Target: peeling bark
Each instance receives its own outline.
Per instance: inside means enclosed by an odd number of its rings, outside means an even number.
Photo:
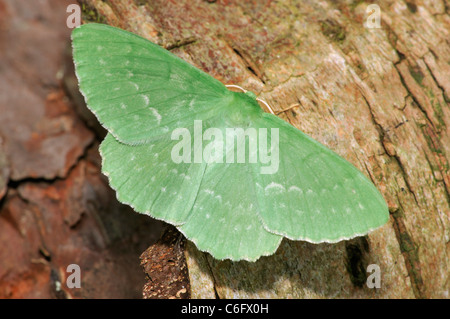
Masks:
[[[360,1],[224,1],[149,1],[85,0],[106,23],[132,31],[161,45],[225,83],[237,84],[253,91],[272,106],[279,116],[343,156],[371,178],[387,200],[391,214],[390,223],[364,237],[335,244],[314,244],[284,240],[276,254],[262,258],[255,263],[220,261],[198,251],[191,243],[186,246],[192,298],[239,298],[243,297],[298,298],[449,298],[450,212],[449,206],[450,98],[450,83],[449,6],[443,1],[380,1],[381,15],[381,29],[364,28],[368,3]],[[381,289],[370,289],[364,284],[365,266],[376,263],[382,271]]]
[[[139,256],[146,247],[156,240],[160,227],[151,218],[134,213],[132,209],[117,202],[115,193],[108,187],[106,179],[100,172],[100,159],[97,142],[92,131],[88,129],[75,111],[73,104],[66,95],[61,85],[64,53],[69,51],[70,30],[66,25],[66,9],[72,0],[27,1],[0,0],[0,237],[0,298],[139,298],[145,281],[139,266]],[[67,268],[71,263],[80,266],[81,278],[81,288],[68,287],[66,280],[73,274]]]

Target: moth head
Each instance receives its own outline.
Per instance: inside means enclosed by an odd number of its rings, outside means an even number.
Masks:
[[[232,112],[229,112],[228,117],[228,125],[231,127],[241,127],[245,128],[250,126],[254,122],[256,118],[260,117],[263,111],[260,106],[256,100],[256,95],[250,91],[244,92],[234,92],[234,97],[231,103]]]

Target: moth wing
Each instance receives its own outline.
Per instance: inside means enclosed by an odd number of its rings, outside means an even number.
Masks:
[[[296,240],[304,240],[315,243],[324,242],[334,242],[366,234],[370,231],[386,223],[389,217],[388,207],[382,196],[370,180],[355,167],[337,154],[278,117],[270,114],[264,114],[258,126],[270,129],[278,129],[279,135],[279,142],[278,146],[279,154],[278,170],[272,174],[263,174],[258,170],[254,172],[257,185],[256,189],[260,209],[259,214],[264,225],[268,231]]]
[[[80,88],[91,111],[95,114],[102,125],[115,137],[123,143],[140,144],[167,133],[175,127],[185,127],[192,123],[192,119],[206,119],[216,115],[219,110],[217,105],[230,98],[230,93],[222,83],[150,41],[129,32],[103,24],[92,23],[80,26],[72,31],[73,57]]]

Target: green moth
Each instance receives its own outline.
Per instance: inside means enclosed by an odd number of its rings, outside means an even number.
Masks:
[[[108,132],[100,147],[103,173],[108,176],[111,187],[116,191],[118,200],[133,207],[135,211],[146,214],[174,225],[201,250],[208,252],[217,259],[245,260],[256,261],[260,256],[274,254],[283,237],[317,243],[338,241],[362,235],[388,222],[388,208],[382,196],[371,182],[351,164],[327,148],[276,116],[262,111],[254,94],[230,91],[222,83],[155,44],[134,34],[102,24],[87,24],[74,29],[72,36],[74,61],[80,89],[88,106]]]

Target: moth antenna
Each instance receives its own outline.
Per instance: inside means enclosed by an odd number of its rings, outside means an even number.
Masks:
[[[256,98],[256,100],[263,103],[269,110],[271,114],[275,115],[274,111],[272,109],[268,103],[263,100],[259,98]]]
[[[271,114],[275,115],[274,111],[272,109],[268,103],[261,99],[257,98],[256,99],[256,100],[261,102],[267,107]],[[242,90],[244,93],[248,91],[237,85],[224,85],[228,88],[236,88]]]
[[[224,85],[228,88],[236,88],[242,90],[244,93],[248,91],[243,88],[237,85]]]

